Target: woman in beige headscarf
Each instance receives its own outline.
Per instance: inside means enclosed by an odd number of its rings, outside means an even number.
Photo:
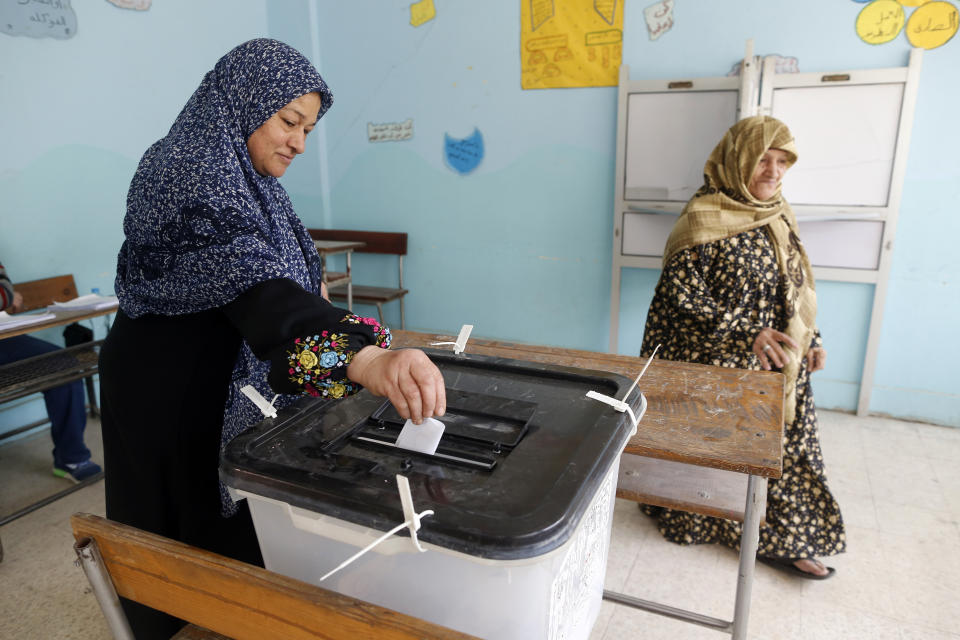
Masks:
[[[823,368],[826,354],[815,325],[816,297],[811,267],[799,239],[794,215],[781,194],[781,178],[798,157],[792,135],[784,123],[765,115],[744,119],[731,127],[711,154],[705,166],[705,184],[687,204],[668,239],[664,255],[664,267],[648,314],[641,354],[648,355],[661,343],[660,357],[671,360],[750,369],[779,369],[786,377],[783,475],[769,484],[765,525],[761,526],[758,558],[801,577],[824,580],[835,573],[816,558],[845,551],[845,532],[839,508],[826,484],[809,374]],[[679,544],[720,543],[737,548],[741,534],[740,523],[677,511],[644,506],[645,511],[657,517],[660,531],[668,539]]]

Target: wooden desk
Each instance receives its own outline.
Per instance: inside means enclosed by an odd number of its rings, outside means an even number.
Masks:
[[[314,240],[314,244],[320,256],[323,274],[323,281],[330,288],[343,284],[347,284],[347,308],[352,311],[352,290],[351,257],[353,251],[365,246],[365,242],[353,241]],[[334,272],[328,272],[326,268],[326,257],[344,253],[346,257],[346,273]]]
[[[0,367],[0,402],[6,402],[35,393],[59,384],[65,384],[78,379],[84,379],[92,415],[99,416],[92,378],[97,369],[96,352],[93,348],[103,341],[94,341],[55,352],[23,360]],[[40,323],[0,331],[0,340],[40,330],[67,325],[73,322],[112,314],[117,311],[118,304],[109,308],[93,311],[59,311],[54,313],[55,317]],[[104,477],[102,472],[81,482],[9,514],[0,514],[0,525],[6,524],[43,506],[100,480]],[[72,357],[71,352],[79,357],[78,366],[72,367],[73,371],[62,375],[46,374],[39,379],[36,372],[23,372],[24,365],[29,368],[32,364],[46,358]],[[0,438],[10,437],[40,425],[46,421],[39,421],[6,432]]]
[[[779,478],[782,470],[783,378],[781,373],[754,371],[654,360],[637,386],[647,398],[648,406],[637,433],[628,443],[624,455],[639,455],[748,474],[734,616],[730,622],[608,591],[604,591],[604,599],[730,633],[735,640],[745,640],[762,508],[767,488],[767,478]],[[561,365],[617,373],[634,380],[646,362],[641,358],[552,347],[519,344],[471,338],[467,345],[466,353]],[[455,341],[456,336],[394,331],[394,345],[398,347],[428,347],[432,342]]]
[[[638,386],[648,400],[648,408],[641,422],[642,427],[626,447],[628,453],[745,473],[766,478],[778,478],[781,473],[782,445],[782,407],[783,379],[780,373],[723,368],[655,359]],[[618,373],[633,380],[647,360],[641,358],[552,347],[511,343],[470,338],[467,353],[562,365]],[[431,342],[454,341],[456,336],[394,330],[394,345],[398,347],[428,347]]]
[[[55,318],[40,323],[13,328],[5,330],[0,330],[0,340],[11,337],[41,330],[69,324],[73,322],[79,321],[116,313],[119,305],[115,305],[107,309],[103,309],[95,311],[60,311],[54,312]]]

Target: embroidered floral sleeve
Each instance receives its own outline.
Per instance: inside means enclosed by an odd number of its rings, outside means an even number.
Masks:
[[[381,348],[389,348],[392,339],[390,330],[372,318],[359,317],[348,313],[340,322],[342,329],[323,330],[316,334],[298,337],[293,340],[292,348],[287,349],[288,381],[307,394],[318,397],[340,398],[358,392],[362,386],[349,380],[346,374],[347,368],[354,356],[363,346],[372,343]],[[373,341],[364,340],[364,334],[371,331]]]

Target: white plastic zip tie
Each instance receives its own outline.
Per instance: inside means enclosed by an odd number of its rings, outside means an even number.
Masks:
[[[624,395],[622,400],[618,400],[614,398],[592,390],[587,392],[586,396],[609,405],[619,412],[628,414],[634,427],[633,434],[638,431],[639,422],[626,400],[629,395],[637,385],[651,363],[654,357],[661,345],[658,344],[639,374],[631,386]]]
[[[341,569],[347,566],[385,540],[405,527],[409,527],[412,544],[421,552],[428,551],[419,544],[416,533],[421,526],[420,519],[434,514],[434,510],[426,510],[418,514],[414,510],[408,479],[404,476],[396,475],[405,521],[384,534],[320,578],[321,582]]]
[[[634,382],[624,395],[622,400],[625,400],[637,385],[639,381],[645,373],[647,369],[650,365],[661,345],[662,344],[658,344],[655,348],[653,352]]]
[[[430,343],[431,346],[435,346],[454,345],[454,354],[459,354],[465,351],[466,344],[471,333],[474,325],[465,324],[462,327],[456,341],[454,342],[438,342]]]
[[[261,411],[266,417],[277,418],[277,409],[272,405],[280,395],[276,394],[269,403],[252,385],[246,385],[240,389]]]
[[[630,418],[634,429],[632,435],[637,433],[639,422],[631,408],[626,402],[599,393],[592,390],[586,393],[586,396],[612,406],[616,410],[621,413],[626,412]]]
[[[408,478],[398,474],[396,478],[405,520],[404,524],[408,525],[411,540],[415,547],[421,552],[427,551],[420,544],[417,536],[417,532],[421,526],[420,519],[423,514],[432,515],[434,511],[430,510],[425,511],[421,514],[417,514],[414,509],[411,491],[410,491]]]

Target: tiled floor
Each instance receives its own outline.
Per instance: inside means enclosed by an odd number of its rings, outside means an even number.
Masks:
[[[758,565],[751,612],[750,637],[760,640],[876,639],[881,640],[960,640],[960,430],[879,418],[861,418],[822,410],[819,417],[829,477],[847,523],[849,552],[828,561],[839,573],[827,582],[798,580]],[[110,636],[81,570],[75,566],[68,517],[79,510],[103,515],[102,483],[82,490],[0,528],[6,558],[0,564],[0,639],[102,639]],[[732,613],[738,557],[733,551],[715,546],[681,547],[665,542],[633,502],[617,501],[606,588],[728,619]],[[50,478],[48,437],[46,433],[0,448],[0,516],[16,509],[28,493],[34,495],[57,488],[65,481]],[[605,602],[590,640],[651,639],[713,639],[726,637],[721,633]],[[99,460],[98,425],[91,420],[88,441]]]

